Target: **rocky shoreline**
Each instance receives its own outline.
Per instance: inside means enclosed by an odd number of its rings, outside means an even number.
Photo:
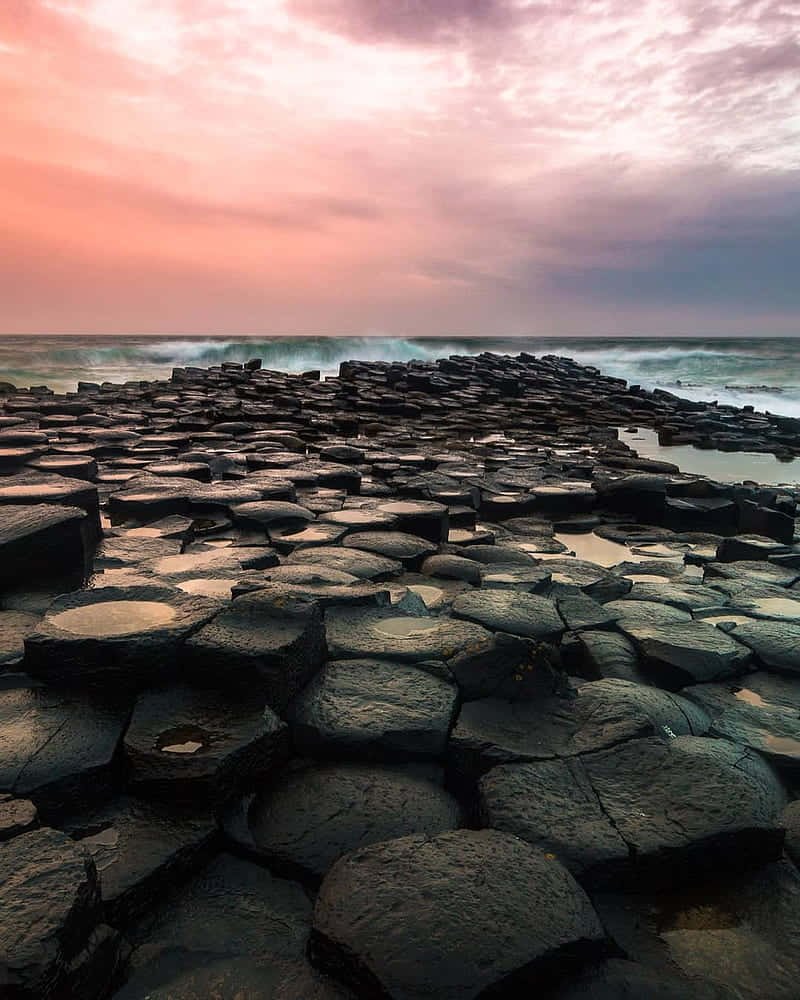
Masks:
[[[176,369],[167,382],[82,385],[67,396],[0,385],[0,999],[298,1000],[466,1000],[470,998],[796,1000],[800,969],[800,488],[721,484],[639,456],[617,438],[630,425],[656,429],[660,443],[799,456],[800,420],[700,403],[626,384],[564,358],[485,355],[406,363],[346,362],[336,378],[263,371],[259,363]]]

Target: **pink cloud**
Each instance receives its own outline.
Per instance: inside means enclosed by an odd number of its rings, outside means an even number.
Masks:
[[[800,14],[774,0],[757,6],[736,0],[648,0],[634,9],[618,0],[527,3],[523,0],[437,0],[429,3],[345,0],[11,0],[0,7],[0,96],[7,111],[0,174],[0,272],[5,304],[0,330],[263,332],[576,332],[599,317],[653,329],[677,316],[699,330],[739,317],[737,276],[748,240],[772,266],[752,289],[754,310],[789,318],[797,306],[780,281],[782,256],[800,246],[793,220],[800,113],[796,68]],[[709,286],[688,282],[678,263],[689,246],[696,264],[720,270]],[[769,238],[760,222],[784,205],[779,241]],[[720,248],[721,231],[734,232],[738,249]],[[646,269],[635,288],[627,278]]]

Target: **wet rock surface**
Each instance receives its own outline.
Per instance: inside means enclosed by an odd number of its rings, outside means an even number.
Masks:
[[[800,422],[646,391],[559,357],[481,355],[392,364],[348,361],[334,379],[266,371],[258,364],[176,369],[169,381],[82,386],[65,396],[0,386],[0,889],[0,995],[28,998],[219,1000],[523,996],[795,1000],[800,969],[797,918],[800,588],[797,488],[716,483],[639,456],[620,440],[619,428],[652,427],[661,441],[800,456]]]
[[[316,961],[339,972],[354,984],[388,996],[458,998],[475,997],[488,988],[501,988],[508,984],[536,986],[563,953],[573,966],[603,953],[604,933],[588,898],[559,863],[516,838],[490,831],[458,831],[431,838],[412,836],[363,848],[338,861],[323,883],[315,908],[310,952]]]
[[[464,825],[464,814],[457,800],[442,787],[441,770],[346,763],[342,764],[301,767],[251,796],[228,814],[225,831],[235,844],[283,870],[321,879],[340,857],[368,844],[391,840],[414,833],[430,836]]]

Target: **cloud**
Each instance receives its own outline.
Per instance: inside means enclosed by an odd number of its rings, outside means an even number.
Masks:
[[[508,0],[290,0],[290,10],[300,16],[313,21],[325,28],[364,44],[383,43],[400,43],[406,45],[418,45],[455,43],[474,32],[493,31],[511,26],[517,19],[517,8]]]
[[[38,261],[24,306],[0,319],[7,332],[19,321],[52,330],[87,322],[94,301],[84,276],[92,261],[119,297],[115,322],[111,292],[95,326],[154,328],[183,314],[207,333],[283,323],[294,331],[483,332],[488,325],[530,333],[530,324],[573,330],[603,314],[654,328],[667,313],[703,330],[711,313],[734,324],[744,309],[782,310],[787,324],[796,310],[795,282],[786,265],[796,251],[797,171],[800,166],[800,9],[775,0],[646,0],[633,6],[620,0],[369,0],[10,0],[0,6],[0,96],[5,104],[4,147],[11,154],[0,162],[0,209],[6,252]],[[113,279],[112,270],[137,277],[138,300],[123,279]],[[21,303],[17,270],[9,292]],[[66,291],[72,258],[74,290]]]

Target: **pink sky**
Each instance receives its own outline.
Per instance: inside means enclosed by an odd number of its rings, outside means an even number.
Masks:
[[[0,7],[0,95],[4,112],[0,167],[0,333],[393,334],[800,333],[800,7],[775,0],[551,0],[2,0]]]

